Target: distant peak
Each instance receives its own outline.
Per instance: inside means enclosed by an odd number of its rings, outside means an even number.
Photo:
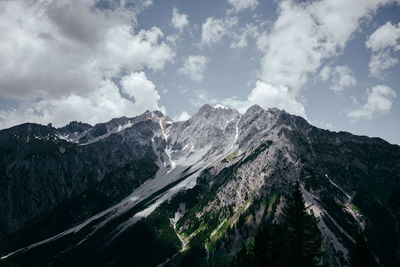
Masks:
[[[268,111],[274,113],[276,113],[281,111],[283,111],[275,107],[271,107],[273,108],[268,108]]]
[[[161,118],[165,116],[161,111],[157,110],[152,111],[148,110],[147,110],[141,115],[138,116],[144,116],[148,117],[148,116]]]
[[[160,117],[164,117],[164,115],[161,111],[157,110],[153,111],[153,114],[156,116],[162,118]]]
[[[227,110],[232,109],[225,106],[220,104],[216,104],[214,107],[214,109],[223,109]]]
[[[263,108],[256,104],[254,105],[253,105],[247,109],[246,113],[253,113],[258,111],[263,110]]]
[[[65,125],[66,126],[64,126],[60,128],[67,127],[82,126],[92,127],[92,125],[90,125],[90,124],[79,121],[75,121],[77,120],[73,121],[72,121]]]
[[[148,116],[152,114],[153,113],[149,110],[146,110],[143,114],[143,115]]]
[[[208,104],[204,104],[199,110],[200,113],[211,110],[214,108],[212,107]]]

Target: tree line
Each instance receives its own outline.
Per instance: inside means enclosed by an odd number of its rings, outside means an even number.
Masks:
[[[266,226],[264,225],[259,227],[252,244],[248,245],[243,243],[241,248],[232,261],[232,266],[236,266],[240,267],[249,266],[282,267],[299,267],[330,266],[322,261],[324,253],[322,246],[323,238],[317,226],[318,220],[311,214],[307,213],[299,182],[296,182],[290,197],[288,199],[283,211],[281,223],[272,223]],[[379,266],[369,247],[363,234],[360,232],[357,237],[353,248],[350,253],[350,257],[349,261],[352,267],[372,267]]]

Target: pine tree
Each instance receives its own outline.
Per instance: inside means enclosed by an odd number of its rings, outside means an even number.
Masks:
[[[291,253],[289,243],[289,234],[287,229],[284,225],[274,224],[271,227],[271,239],[269,257],[269,261],[273,267],[286,267],[290,266],[289,260],[289,256]]]
[[[253,262],[253,258],[254,258],[247,249],[245,244],[243,243],[242,242],[242,246],[239,252],[235,258],[234,258],[232,266],[237,267],[249,267],[254,266]]]
[[[318,266],[322,255],[321,247],[322,241],[321,235],[317,226],[317,221],[314,216],[307,213],[301,191],[299,182],[296,182],[291,196],[288,200],[284,213],[284,225],[288,232],[288,253],[287,258],[289,266]]]
[[[253,249],[248,251],[244,244],[232,263],[235,266],[250,266],[285,267],[308,267],[319,266],[320,260],[323,254],[321,248],[322,241],[321,234],[317,226],[317,221],[313,215],[309,215],[306,210],[299,183],[297,182],[292,193],[291,197],[289,197],[285,207],[283,217],[285,223],[279,224],[273,224],[259,228],[255,236]]]
[[[255,266],[270,266],[269,261],[271,249],[270,244],[271,246],[271,240],[269,230],[269,228],[264,227],[260,226],[254,239],[253,253],[254,257]]]
[[[350,255],[351,257],[350,262],[352,267],[377,267],[379,266],[372,253],[363,234],[361,232],[357,235],[356,240],[356,242]]]

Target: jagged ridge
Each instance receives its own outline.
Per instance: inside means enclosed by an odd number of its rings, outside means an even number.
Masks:
[[[287,191],[295,180],[300,180],[303,186],[303,195],[309,207],[319,219],[319,226],[325,236],[326,260],[333,266],[346,266],[348,253],[360,225],[364,225],[371,245],[380,262],[386,266],[399,263],[397,252],[399,251],[397,225],[399,221],[400,149],[380,139],[356,136],[344,132],[337,133],[319,129],[311,125],[304,119],[277,109],[264,110],[258,106],[251,107],[243,115],[232,109],[216,108],[205,105],[189,121],[175,123],[159,112],[147,112],[135,118],[121,118],[93,126],[74,122],[60,129],[30,124],[18,126],[0,132],[0,153],[3,164],[3,195],[1,210],[7,219],[0,222],[5,226],[4,239],[10,244],[6,251],[44,239],[81,221],[77,228],[78,239],[60,247],[60,252],[75,244],[83,244],[72,250],[71,258],[77,257],[74,251],[84,250],[95,255],[98,249],[114,259],[105,248],[115,247],[139,228],[164,218],[158,227],[162,227],[185,242],[195,239],[199,232],[209,234],[208,248],[212,250],[225,234],[229,227],[240,222],[251,232],[264,220],[279,220],[280,207]],[[51,219],[67,210],[77,219],[51,227]],[[176,237],[167,253],[154,258],[155,264],[178,251]],[[28,260],[40,250],[41,244],[25,253],[15,255],[16,259]],[[246,236],[242,234],[238,230],[230,235],[240,236],[223,257],[227,257]],[[27,185],[29,190],[13,194],[24,194],[9,198],[11,192],[16,192],[21,180]],[[27,237],[26,229],[37,229],[44,226],[46,232]],[[58,242],[72,233],[68,231],[47,244],[58,247]],[[93,251],[93,244],[108,238],[113,241],[107,245],[100,245]],[[113,207],[85,222],[86,218],[116,203]],[[55,261],[51,253],[42,257],[43,262]],[[33,213],[16,212],[27,204]],[[73,206],[84,202],[78,217]],[[37,194],[43,190],[48,193],[45,198],[37,200]],[[100,207],[88,208],[92,202],[104,201]],[[129,254],[117,257],[123,263]],[[386,242],[389,246],[382,249],[381,242]],[[137,226],[137,222],[143,217],[147,218]],[[174,224],[169,224],[168,218],[174,218]],[[48,182],[59,176],[57,183]],[[117,230],[107,231],[113,224]]]

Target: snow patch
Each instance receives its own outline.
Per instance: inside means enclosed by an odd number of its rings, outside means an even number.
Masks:
[[[147,180],[137,188],[127,197],[117,204],[89,218],[78,225],[51,237],[22,248],[8,254],[1,258],[4,259],[15,254],[21,253],[50,242],[57,240],[66,236],[80,231],[95,220],[99,221],[90,231],[85,237],[75,243],[72,247],[82,244],[89,237],[93,235],[112,220],[124,214],[130,210],[143,200],[181,178],[186,174],[183,173],[189,165],[194,172],[186,178],[171,188],[155,197],[155,202],[137,213],[127,221],[123,222],[116,230],[117,235],[142,218],[145,218],[164,202],[169,200],[180,191],[189,189],[195,187],[198,176],[212,163],[227,156],[230,152],[222,153],[218,151],[211,152],[212,144],[192,152],[190,151],[172,151],[166,148],[165,152],[170,159],[171,169],[160,168],[153,179]],[[83,145],[95,142],[113,133],[108,133]],[[168,138],[161,123],[160,124],[163,137]]]
[[[336,184],[329,178],[328,174],[325,174],[325,176],[329,181],[329,182],[342,192],[342,193],[348,197],[348,199],[351,199],[351,196],[348,194],[340,187]]]
[[[127,122],[129,123],[123,125],[119,125],[116,131],[114,132],[119,132],[125,129],[130,128],[133,124],[131,122]]]
[[[168,138],[168,136],[165,132],[165,130],[161,122],[161,120],[159,120],[159,123],[162,133],[163,136],[165,140],[166,142]]]
[[[239,136],[239,130],[238,126],[239,120],[236,124],[235,129],[235,136],[233,142],[231,146],[228,150],[228,151],[232,151],[232,149],[234,149]]]

